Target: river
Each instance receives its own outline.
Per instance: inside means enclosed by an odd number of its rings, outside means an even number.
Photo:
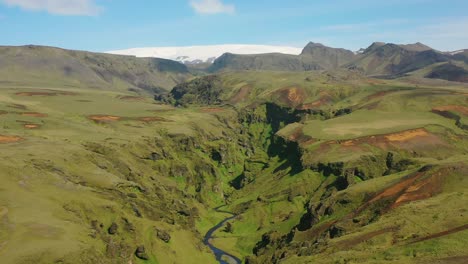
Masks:
[[[240,259],[214,246],[210,241],[213,237],[213,234],[219,229],[227,222],[237,217],[237,216],[229,212],[219,210],[220,207],[216,208],[215,207],[215,211],[222,213],[226,213],[232,215],[232,216],[225,219],[216,225],[207,232],[204,238],[204,244],[206,245],[211,249],[215,256],[217,261],[221,264],[241,264],[242,262]]]

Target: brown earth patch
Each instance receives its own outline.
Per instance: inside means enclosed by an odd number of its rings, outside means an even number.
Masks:
[[[35,129],[40,128],[40,125],[36,124],[31,124],[30,123],[22,125],[25,127],[23,128],[30,129]]]
[[[22,116],[35,117],[46,117],[49,115],[45,114],[36,112],[24,112],[19,114]]]
[[[390,199],[393,201],[386,210],[394,209],[406,203],[427,199],[432,197],[441,192],[443,186],[444,178],[450,171],[457,168],[443,168],[429,174],[427,173],[431,167],[427,166],[414,173],[407,176],[398,182],[388,187],[376,195],[361,206],[353,213],[353,217],[363,211],[374,203],[381,200]]]
[[[304,145],[304,143],[311,144],[317,141],[313,139],[313,138],[307,135],[304,135],[302,127],[297,127],[288,137],[287,139],[290,141],[297,142],[300,144]]]
[[[320,97],[321,98],[316,101],[309,103],[304,104],[299,107],[300,110],[304,110],[315,109],[320,107],[324,105],[330,104],[333,100],[332,96],[328,93],[324,91],[321,91],[319,94]]]
[[[13,143],[18,142],[24,140],[23,138],[16,136],[12,136],[0,135],[0,144],[5,143]]]
[[[223,108],[209,107],[205,107],[207,108],[203,108],[199,111],[206,113],[216,113],[224,111],[224,109]]]
[[[68,96],[77,95],[77,93],[72,92],[58,91],[50,90],[47,92],[19,92],[15,93],[15,95],[20,96],[57,96],[61,95],[64,96]]]
[[[300,107],[298,108],[301,110],[306,110],[319,108],[319,107],[330,103],[330,99],[326,98],[322,98],[318,100],[311,103],[304,104]]]
[[[344,147],[349,147],[362,145],[367,144],[375,146],[381,148],[385,150],[391,148],[398,148],[411,149],[416,148],[421,146],[432,145],[444,145],[444,142],[438,137],[430,133],[424,128],[419,128],[391,134],[370,136],[350,140],[340,141],[330,141],[326,143],[331,144],[339,144]]]
[[[433,174],[426,178],[420,180],[418,179],[405,189],[403,193],[400,194],[391,207],[392,209],[398,207],[403,204],[415,201],[427,199],[432,197],[441,191],[443,184],[443,179],[444,175],[439,171],[439,172]]]
[[[236,104],[246,99],[251,92],[252,91],[252,87],[250,85],[246,85],[242,87],[241,87],[237,94],[230,98],[229,101],[230,103],[235,104]]]
[[[377,101],[369,104],[367,104],[360,108],[362,109],[373,110],[377,108],[379,106],[380,102],[381,101]]]
[[[345,250],[350,249],[359,244],[367,241],[372,239],[373,238],[387,233],[394,232],[398,230],[398,227],[390,227],[367,233],[366,234],[351,238],[337,243],[338,248]]]
[[[173,109],[159,109],[155,110],[147,110],[148,112],[159,113],[173,111]]]
[[[468,263],[468,255],[464,256],[456,256],[439,259],[434,261],[433,263],[436,264],[464,264]],[[423,263],[428,263],[426,262],[420,262]]]
[[[384,97],[385,96],[388,94],[396,92],[396,91],[391,90],[389,91],[381,91],[373,94],[366,97],[366,100],[371,100]]]
[[[15,93],[15,95],[20,96],[50,96],[67,95],[77,95],[77,93],[71,92],[60,91],[52,90],[45,90],[48,92],[21,92]]]
[[[85,103],[92,102],[94,101],[88,100],[75,100],[78,102],[84,102]]]
[[[118,97],[120,100],[133,101],[141,101],[145,100],[145,97],[135,96],[120,96]]]
[[[390,141],[391,142],[396,142],[394,141],[401,142],[408,141],[417,137],[426,137],[430,134],[424,129],[417,129],[413,130],[410,130],[402,132],[390,134],[384,136],[386,140]]]
[[[441,232],[433,234],[430,235],[425,237],[419,238],[415,240],[410,243],[411,244],[420,242],[437,238],[460,232],[463,231],[468,230],[468,224],[465,224],[465,225],[455,228],[451,229]]]
[[[28,108],[24,105],[20,104],[11,104],[7,107],[23,110],[25,110]]]
[[[106,115],[90,115],[92,116],[88,116],[88,119],[92,120],[96,122],[112,122],[121,120],[122,118],[118,116]]]
[[[136,119],[143,122],[151,123],[149,122],[166,122],[170,121],[166,119],[161,117],[140,117]]]
[[[294,87],[289,87],[283,88],[274,93],[279,96],[279,101],[291,107],[295,107],[299,105],[303,104],[304,101],[306,97],[306,94],[303,88],[292,86]]]
[[[451,111],[460,113],[466,116],[468,116],[468,107],[457,105],[448,105],[446,106],[441,106],[433,108],[433,112],[447,112]]]
[[[6,111],[0,111],[0,115],[4,115],[9,113]]]
[[[397,199],[400,195],[405,193],[405,191],[409,188],[418,180],[425,176],[425,171],[418,171],[418,172],[410,174],[400,181],[390,186],[382,191],[366,202],[357,209],[347,217],[351,218],[357,215],[366,209],[371,205],[378,201],[383,200],[388,198],[392,198]]]

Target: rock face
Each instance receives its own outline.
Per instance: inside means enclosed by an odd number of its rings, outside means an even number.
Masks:
[[[111,235],[113,235],[117,233],[118,229],[118,226],[114,221],[108,229],[108,233]]]
[[[169,243],[171,239],[171,238],[170,234],[166,231],[161,229],[156,229],[156,234],[158,238],[166,243]]]
[[[148,260],[149,258],[149,256],[147,254],[144,246],[141,246],[137,247],[137,248],[135,252],[135,256],[140,259],[144,260]]]

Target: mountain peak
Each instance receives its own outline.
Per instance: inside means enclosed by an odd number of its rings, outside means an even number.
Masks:
[[[407,50],[411,51],[415,51],[419,52],[423,51],[432,50],[432,48],[420,42],[416,42],[418,43],[410,44],[404,44],[398,45],[401,47]]]
[[[364,50],[364,53],[367,52],[374,50],[378,48],[386,45],[388,43],[382,42],[373,42],[368,48]]]

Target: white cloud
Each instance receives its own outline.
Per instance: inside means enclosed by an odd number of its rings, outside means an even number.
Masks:
[[[200,14],[215,14],[224,13],[233,14],[235,11],[235,6],[232,4],[225,4],[220,0],[191,0],[190,3],[191,6],[195,11],[196,12]]]
[[[101,8],[95,4],[94,0],[0,0],[0,1],[9,6],[15,6],[19,7],[23,9],[35,11],[47,11],[48,13],[62,15],[97,15],[101,10]]]

